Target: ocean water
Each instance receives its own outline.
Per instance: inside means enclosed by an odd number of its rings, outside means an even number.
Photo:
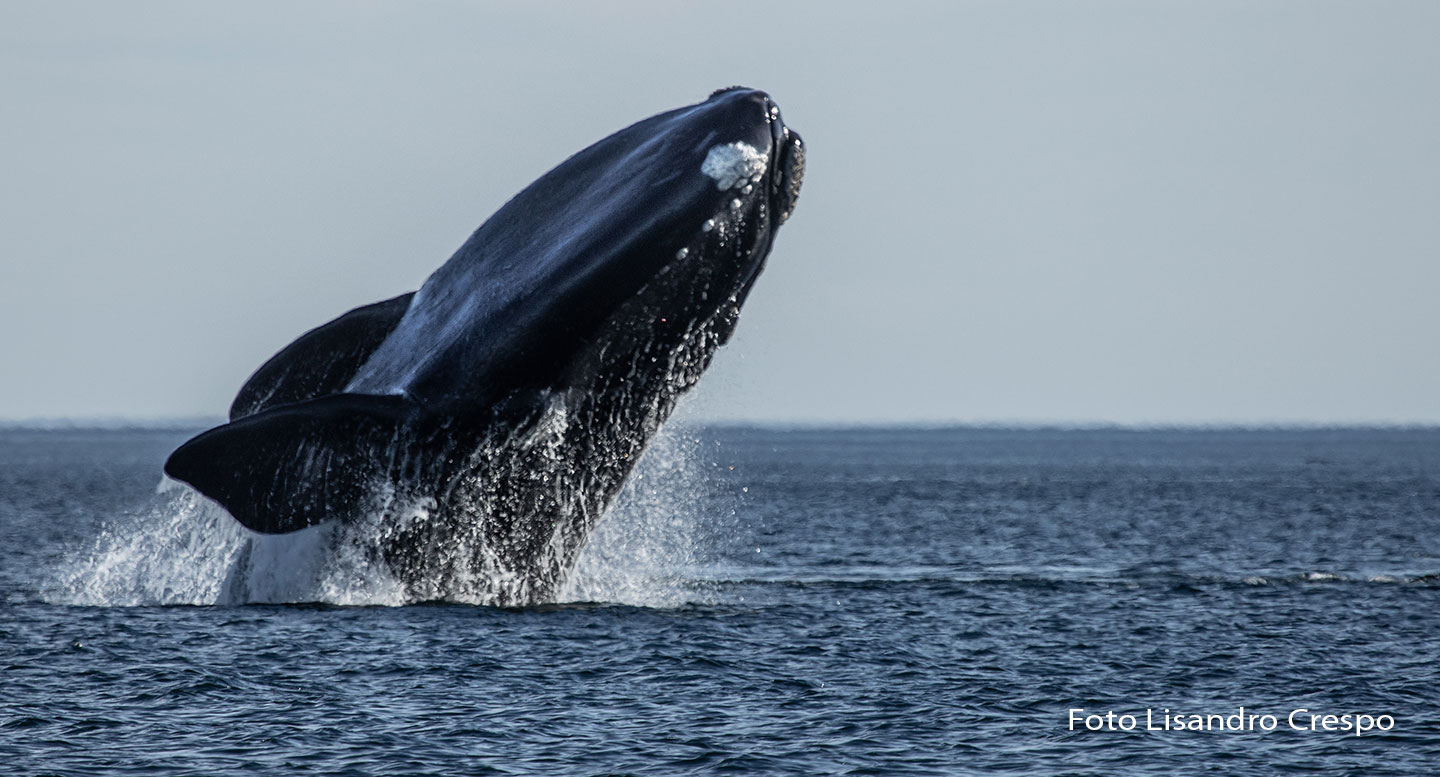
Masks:
[[[588,548],[561,602],[513,610],[460,602],[407,603],[380,571],[328,554],[324,531],[256,541],[182,488],[157,489],[161,461],[187,430],[0,431],[0,772],[19,775],[783,774],[962,775],[1429,775],[1440,767],[1440,430],[783,430],[695,428],[666,430]]]

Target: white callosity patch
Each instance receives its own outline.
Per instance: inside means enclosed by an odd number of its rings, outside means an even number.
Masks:
[[[766,157],[749,144],[741,142],[716,145],[709,150],[700,171],[714,180],[719,190],[726,190],[735,188],[764,173],[767,165]]]

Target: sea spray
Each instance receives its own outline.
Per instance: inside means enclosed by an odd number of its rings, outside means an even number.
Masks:
[[[136,513],[118,515],[108,520],[92,544],[75,554],[45,587],[45,599],[57,603],[97,606],[196,605],[217,603],[226,579],[246,544],[246,532],[218,508],[185,487],[163,487],[149,507]]]
[[[683,429],[664,428],[648,447],[609,514],[600,521],[556,600],[563,602],[612,602],[645,607],[669,608],[712,599],[711,587],[703,570],[723,516],[706,509],[717,502],[701,466],[699,438]]]
[[[245,530],[224,511],[183,484],[166,479],[145,509],[109,518],[93,542],[75,552],[45,586],[45,599],[54,603],[94,606],[237,605],[252,603],[322,602],[339,605],[402,605],[425,599],[398,582],[365,543],[352,541],[355,531],[374,531],[374,526],[340,527],[331,523],[284,535],[262,535]],[[699,439],[680,428],[666,428],[652,442],[614,506],[600,522],[553,600],[559,602],[611,602],[650,607],[672,607],[707,598],[706,575],[699,570],[716,525],[704,506],[715,504],[699,465]],[[390,504],[386,517],[392,520],[426,521],[426,504]],[[495,603],[482,596],[459,595],[447,598],[479,604]],[[465,589],[473,591],[504,586],[504,580]]]

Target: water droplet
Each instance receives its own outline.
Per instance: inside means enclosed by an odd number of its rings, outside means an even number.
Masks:
[[[682,260],[686,258],[688,254],[688,248],[680,248],[676,254],[676,258]]]
[[[714,219],[708,219],[703,223],[701,228],[703,232],[707,232],[711,231],[715,227],[715,223]]]
[[[742,193],[747,195],[753,192],[753,185],[748,184],[742,188]]]
[[[741,208],[743,203],[739,198],[736,198],[731,201],[730,205],[731,209],[737,210]]]

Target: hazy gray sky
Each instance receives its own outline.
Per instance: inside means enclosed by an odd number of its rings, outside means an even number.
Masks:
[[[416,288],[500,203],[572,152],[629,123],[735,83],[768,89],[809,145],[805,190],[731,341],[684,410],[690,418],[817,421],[1238,422],[1440,422],[1440,2],[1204,2],[674,3],[303,3],[9,2],[0,5],[0,418],[220,415],[251,370],[302,331],[357,305]]]

